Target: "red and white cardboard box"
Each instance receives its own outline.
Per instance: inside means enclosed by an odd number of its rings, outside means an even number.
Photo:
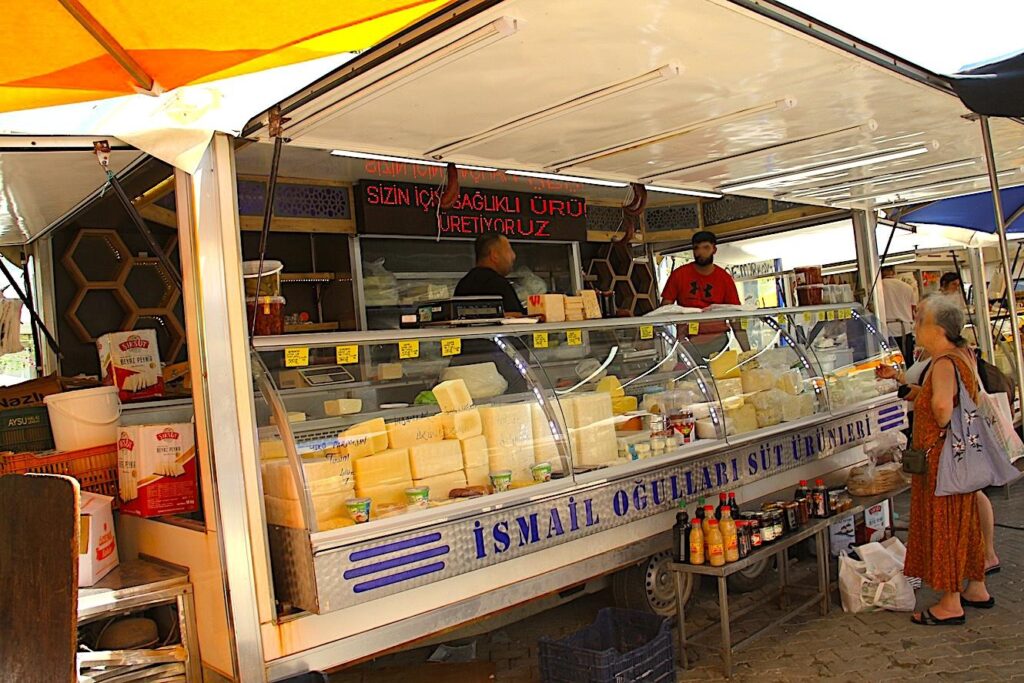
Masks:
[[[112,511],[113,497],[82,491],[80,495],[81,504],[80,513],[79,557],[78,587],[92,586],[119,564],[119,560]]]
[[[101,373],[104,384],[116,386],[119,391],[119,398],[123,402],[152,398],[162,396],[164,392],[164,384],[155,329],[144,329],[134,331],[109,333],[100,337],[97,342]]]
[[[152,517],[191,512],[198,510],[198,487],[194,429],[192,423],[166,423],[162,424],[123,426],[118,428],[118,462],[120,513],[142,517]]]

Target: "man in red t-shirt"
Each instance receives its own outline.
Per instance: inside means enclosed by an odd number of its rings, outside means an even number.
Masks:
[[[737,288],[732,276],[722,268],[714,265],[714,256],[717,252],[717,239],[714,233],[707,231],[699,231],[692,237],[693,262],[682,266],[672,272],[661,295],[661,305],[676,304],[681,306],[704,309],[713,304],[740,304]],[[724,336],[728,326],[723,322],[709,322],[700,324],[700,334],[690,336],[691,342],[712,347],[719,346],[718,342],[726,343],[728,338]]]

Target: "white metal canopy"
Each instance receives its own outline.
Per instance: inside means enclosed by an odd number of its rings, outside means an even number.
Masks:
[[[491,6],[368,69],[359,59],[282,105],[291,144],[326,150],[343,149],[600,178],[854,208],[873,208],[982,190],[986,182],[982,145],[968,112],[938,77],[819,25],[800,31],[783,22],[799,18],[775,3],[720,0],[567,1],[507,0]],[[999,166],[1006,184],[1024,182],[1024,127],[1013,121],[992,121],[1000,147]]]
[[[26,244],[53,223],[66,215],[105,184],[105,175],[93,153],[92,140],[104,138],[0,136],[0,247]],[[118,174],[143,154],[113,138],[106,138],[115,149],[110,155],[110,169]]]

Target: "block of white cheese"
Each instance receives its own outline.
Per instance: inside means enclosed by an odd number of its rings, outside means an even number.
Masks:
[[[725,410],[725,414],[726,424],[728,425],[729,433],[740,434],[756,430],[758,427],[757,412],[753,405],[746,404],[739,407]]]
[[[738,353],[733,350],[726,350],[721,352],[709,360],[708,365],[712,375],[716,380],[738,378],[740,377],[740,371],[738,365]]]
[[[296,528],[303,528],[301,503],[297,500],[276,497],[269,495],[265,495],[264,500],[267,522],[272,525]],[[313,513],[318,524],[323,525],[333,518],[346,514],[345,500],[353,497],[354,492],[350,489],[332,493],[312,496]]]
[[[404,421],[387,423],[386,428],[389,446],[391,449],[408,448],[419,445],[441,441],[444,437],[444,430],[442,421],[439,416],[429,416],[431,417],[420,418]]]
[[[456,379],[463,379],[471,397],[475,400],[490,398],[503,394],[508,387],[508,382],[498,371],[494,362],[485,362],[459,366],[449,366],[442,371],[440,377],[444,381]]]
[[[532,481],[531,467],[534,463],[533,435],[530,403],[515,404],[479,407],[484,434],[488,447],[489,466],[491,471],[511,470],[514,481]]]
[[[317,494],[353,488],[352,471],[343,464],[324,460],[324,461],[303,462],[306,480],[312,493]],[[291,466],[287,460],[280,459],[261,464],[264,494],[285,499],[299,499],[298,490]]]
[[[388,449],[388,435],[386,426],[383,418],[376,418],[355,425],[346,430],[339,435],[340,447],[353,458],[359,458],[383,451]]]
[[[597,384],[596,391],[608,393],[613,397],[621,397],[625,395],[624,389],[616,375],[608,375],[600,380]]]
[[[467,471],[471,469],[482,468],[486,470],[489,466],[488,455],[488,449],[486,437],[481,434],[465,439],[459,440],[463,466]]]
[[[791,395],[797,395],[803,393],[803,378],[801,374],[798,370],[788,370],[779,374],[776,380],[775,387],[780,390]]]
[[[425,486],[429,487],[429,497],[431,501],[445,500],[449,498],[449,493],[452,489],[459,488],[465,488],[467,485],[467,477],[462,469],[453,472],[420,479],[414,479],[413,486]]]
[[[438,403],[441,410],[445,412],[452,412],[466,409],[472,406],[472,399],[464,379],[453,379],[444,381],[433,387],[432,392]]]
[[[399,481],[410,481],[412,477],[409,459],[409,449],[403,448],[399,449],[389,449],[374,455],[364,457],[353,461],[353,468],[356,481],[356,488],[372,487],[387,483],[393,483]]]
[[[747,394],[757,392],[765,391],[774,387],[777,379],[776,372],[772,370],[763,368],[752,368],[741,372],[741,384],[743,392]]]
[[[480,467],[468,468],[465,470],[465,474],[468,486],[488,486],[490,483],[489,472],[489,468],[486,464]]]
[[[543,315],[546,322],[561,322],[565,321],[565,317],[564,296],[560,294],[535,294],[529,296],[527,302],[527,311],[529,316]]]
[[[323,405],[325,414],[329,416],[339,416],[359,413],[362,409],[362,403],[361,399],[341,398],[324,401]]]
[[[574,461],[584,466],[597,466],[609,464],[618,458],[616,436],[610,395],[602,392],[593,392],[575,395],[560,399],[574,449]]]
[[[562,466],[557,447],[548,418],[541,406],[536,403],[531,403],[531,417],[533,437],[533,454],[535,463],[541,463],[546,462],[550,463],[554,472],[562,472]],[[554,411],[558,416],[561,412],[556,405]],[[562,432],[565,433],[565,428],[561,427]]]
[[[482,424],[478,408],[473,408],[453,412],[443,413],[439,416],[442,424],[444,439],[467,439],[482,434]]]
[[[696,419],[696,432],[699,439],[714,439],[721,438],[719,431],[719,427],[724,426],[720,424],[718,428],[711,418]],[[724,433],[730,436],[733,432],[728,429],[728,423],[726,423]]]
[[[730,379],[716,379],[714,383],[724,407],[728,408],[733,407],[738,407],[743,404],[744,394],[740,378],[732,378]],[[725,405],[728,401],[729,405]]]
[[[401,363],[395,362],[393,363],[380,363],[378,366],[378,380],[397,380],[403,378],[403,368]]]
[[[446,440],[409,447],[409,462],[412,475],[414,480],[429,478],[462,470],[464,466],[461,446],[458,440]]]

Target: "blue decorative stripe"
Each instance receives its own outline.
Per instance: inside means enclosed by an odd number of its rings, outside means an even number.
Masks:
[[[879,415],[885,415],[890,413],[897,412],[897,411],[902,412],[902,407],[898,405],[893,405],[879,410]]]
[[[897,429],[903,427],[902,423],[899,422],[890,424],[881,427],[880,431],[887,431],[893,429]]]
[[[355,585],[353,589],[354,593],[360,593],[388,586],[397,583],[413,579],[424,575],[441,571],[446,567],[444,561],[415,568],[402,572]]]
[[[905,419],[905,415],[901,413],[902,414],[887,417],[879,421],[879,424],[882,425],[890,424],[896,422],[903,422]]]
[[[349,561],[355,562],[410,548],[435,542],[441,539],[441,534],[436,532],[423,536],[404,540],[354,552],[349,555]]]
[[[386,570],[399,566],[412,563],[447,554],[450,547],[446,545],[407,555],[396,557],[385,561],[359,567],[345,571],[343,575],[345,579],[352,579]]]

